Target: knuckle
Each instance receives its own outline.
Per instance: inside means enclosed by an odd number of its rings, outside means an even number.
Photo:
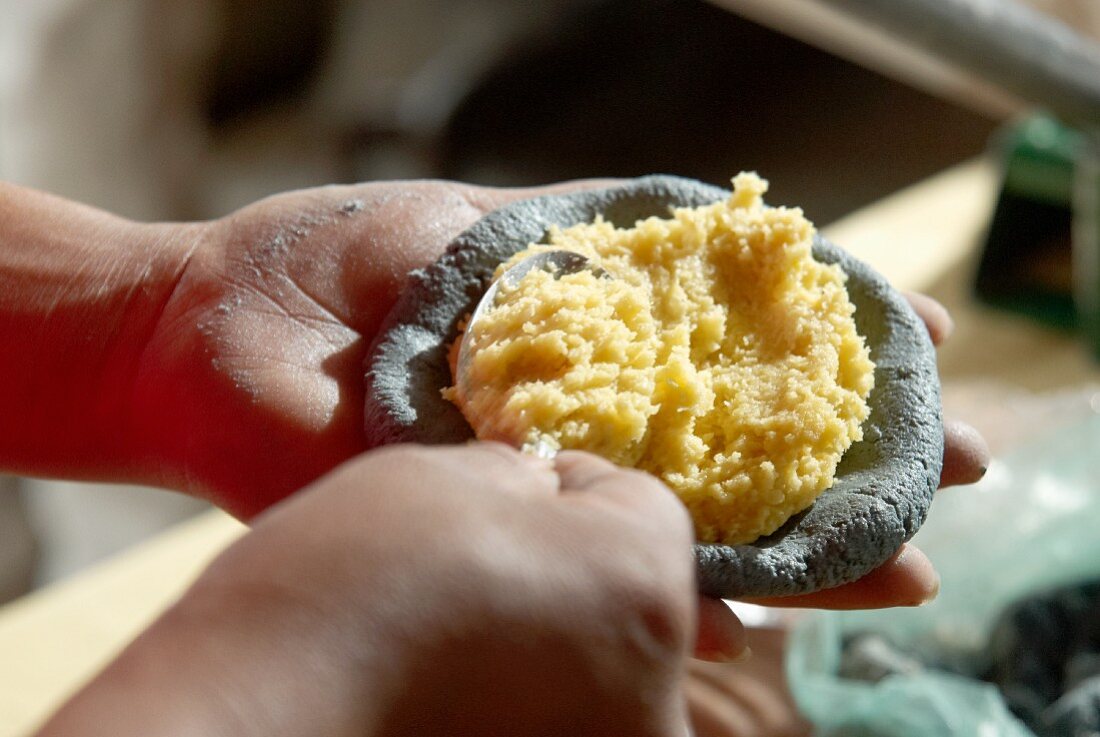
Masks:
[[[472,462],[477,462],[479,456],[490,456],[494,461],[498,460],[516,468],[527,468],[534,459],[513,447],[497,441],[477,441],[463,446],[457,446],[456,450],[461,453]]]
[[[622,625],[621,632],[628,647],[637,653],[658,660],[666,659],[670,653],[679,653],[686,647],[690,633],[690,587],[668,575],[655,575],[651,572],[625,577],[613,588],[620,609],[619,620]]]
[[[613,620],[622,623],[622,630],[632,650],[658,657],[666,657],[685,648],[691,635],[694,620],[693,609],[695,598],[695,571],[690,545],[668,544],[669,538],[662,533],[636,529],[632,533],[623,535],[613,549],[615,554],[604,557],[602,590],[607,593],[609,606],[614,609]]]
[[[576,490],[582,490],[606,481],[615,479],[622,470],[603,458],[586,452],[568,450],[559,453],[554,462],[556,471],[566,487]]]

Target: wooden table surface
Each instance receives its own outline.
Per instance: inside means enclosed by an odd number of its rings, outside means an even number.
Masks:
[[[826,234],[905,289],[929,291],[951,307],[958,327],[954,340],[940,355],[945,378],[994,375],[1030,388],[1068,384],[1096,377],[1096,370],[1075,340],[1039,329],[1017,319],[976,308],[965,298],[970,266],[983,235],[996,193],[997,173],[988,161],[973,161],[947,171],[859,211],[824,229]],[[37,592],[0,609],[0,737],[30,734],[54,709],[105,664],[182,592],[209,560],[245,530],[224,514],[213,512],[202,515],[81,574]],[[1045,361],[1019,361],[1019,356],[1035,355],[1044,350]]]

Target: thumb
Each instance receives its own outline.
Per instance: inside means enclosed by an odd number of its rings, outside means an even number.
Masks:
[[[470,185],[467,196],[471,203],[486,213],[509,203],[544,196],[566,194],[588,190],[612,187],[621,184],[623,180],[607,178],[594,178],[590,179],[572,180],[548,185],[531,187],[507,188]]]

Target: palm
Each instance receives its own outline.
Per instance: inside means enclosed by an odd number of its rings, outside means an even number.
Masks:
[[[209,498],[238,516],[249,517],[364,449],[362,365],[370,340],[392,303],[407,272],[434,259],[454,236],[499,202],[519,195],[451,184],[425,182],[324,188],[274,197],[210,224],[155,332],[145,365],[139,377],[138,401],[152,402],[161,409],[157,427],[135,428],[135,434],[177,474],[165,482]]]

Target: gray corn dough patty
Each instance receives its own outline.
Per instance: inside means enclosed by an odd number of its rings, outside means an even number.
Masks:
[[[935,354],[926,329],[907,302],[882,276],[819,236],[812,247],[817,260],[838,264],[846,273],[858,331],[866,338],[875,366],[875,387],[869,399],[870,415],[864,424],[864,439],[851,447],[841,460],[833,486],[773,534],[746,545],[699,544],[695,546],[700,592],[724,598],[779,596],[807,593],[857,580],[889,559],[924,521],[940,476],[944,442]],[[461,412],[439,392],[452,383],[447,354],[458,333],[458,322],[473,310],[499,264],[531,243],[544,241],[550,225],[568,226],[602,216],[617,226],[628,227],[649,216],[669,217],[671,207],[695,207],[728,198],[727,191],[687,179],[649,175],[613,188],[539,198],[515,203],[487,215],[458,237],[436,263],[412,273],[402,294],[387,317],[369,354],[366,369],[366,432],[371,446],[403,442],[450,445],[475,437]]]

